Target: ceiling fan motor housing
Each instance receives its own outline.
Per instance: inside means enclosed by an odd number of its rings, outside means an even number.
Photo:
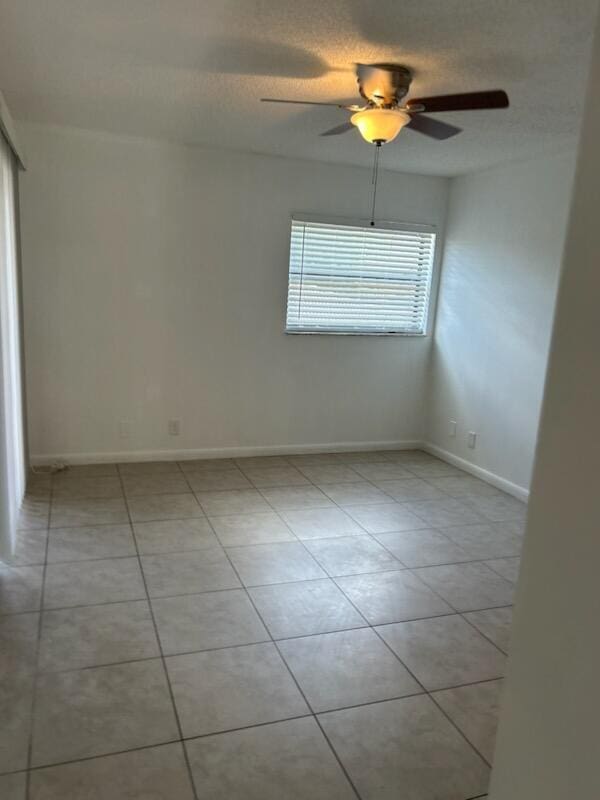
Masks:
[[[380,107],[389,108],[398,105],[404,97],[408,93],[412,79],[412,73],[410,69],[402,65],[387,63],[379,63],[371,65],[357,65],[357,82],[361,96],[371,103]]]

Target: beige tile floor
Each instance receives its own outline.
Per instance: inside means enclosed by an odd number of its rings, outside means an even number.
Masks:
[[[518,569],[526,506],[494,488],[420,451],[397,451],[177,462],[78,466],[52,476],[33,474],[14,557],[0,567],[0,795],[8,800],[194,800],[320,800],[469,800],[486,795],[511,622],[511,604]]]

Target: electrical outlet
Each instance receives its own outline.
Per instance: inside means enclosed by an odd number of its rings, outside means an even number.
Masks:
[[[169,435],[174,436],[178,436],[180,433],[180,420],[176,419],[170,419],[168,422],[168,431]]]
[[[118,427],[119,433],[119,437],[122,439],[126,439],[130,437],[131,433],[131,422],[127,420],[121,420]]]
[[[468,432],[467,440],[467,444],[470,449],[475,449],[476,446],[477,434],[478,433],[471,431]]]
[[[449,437],[456,437],[457,431],[457,423],[454,419],[449,421],[448,433]]]

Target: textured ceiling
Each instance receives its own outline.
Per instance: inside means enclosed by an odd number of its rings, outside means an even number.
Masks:
[[[338,109],[259,104],[260,96],[318,100],[357,100],[352,62],[398,61],[414,68],[413,96],[491,88],[507,89],[512,107],[505,111],[463,112],[439,116],[465,129],[456,139],[438,143],[407,130],[382,151],[382,165],[387,168],[442,175],[460,174],[500,162],[573,146],[578,127],[597,0],[291,0],[0,0],[0,85],[17,119],[96,129],[202,145],[328,161],[369,164],[373,153],[355,130],[341,137],[320,138],[318,133],[346,119]]]

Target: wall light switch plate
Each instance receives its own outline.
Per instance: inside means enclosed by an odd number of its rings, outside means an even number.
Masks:
[[[449,437],[456,437],[457,431],[457,423],[454,419],[449,421],[448,433]]]
[[[126,439],[130,437],[131,433],[131,422],[127,420],[120,420],[118,428],[119,434],[119,438]]]
[[[471,431],[469,432],[468,433],[467,440],[467,444],[469,448],[473,449],[476,447],[477,433],[472,431]]]
[[[168,431],[169,435],[176,436],[180,434],[180,430],[181,426],[180,420],[176,419],[172,419],[168,421]]]

